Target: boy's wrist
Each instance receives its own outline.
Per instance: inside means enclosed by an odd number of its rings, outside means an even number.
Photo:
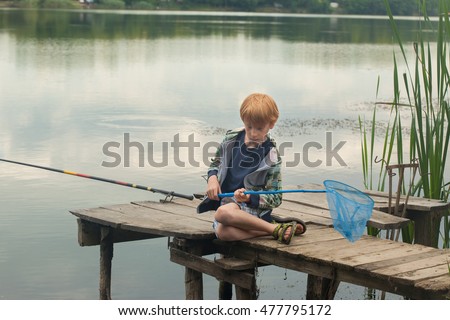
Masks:
[[[249,201],[247,202],[249,207],[254,208],[258,208],[259,206],[260,195],[256,194],[251,194],[250,197]]]
[[[208,180],[208,183],[211,178],[215,178],[217,181],[218,179],[216,174],[213,174],[209,176],[207,182]]]
[[[211,176],[216,176],[217,178],[218,171],[216,170],[209,170],[208,173],[208,181]]]

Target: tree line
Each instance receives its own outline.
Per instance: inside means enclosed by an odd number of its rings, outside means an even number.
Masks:
[[[386,15],[385,0],[96,0],[100,5],[117,1],[121,2],[123,1],[124,7],[134,8],[164,9],[193,10],[214,10],[260,12],[277,12],[300,13],[331,14],[329,13],[350,14]],[[420,15],[422,6],[425,5],[429,15],[437,15],[438,11],[438,0],[388,0],[393,14],[398,15],[413,16]]]
[[[69,8],[84,6],[88,5],[93,8],[126,9],[157,10],[198,10],[221,11],[269,12],[300,13],[327,14],[333,13],[344,14],[386,15],[386,11],[385,0],[80,0],[46,0],[0,0],[0,4],[8,3],[10,6],[21,7],[64,8]],[[420,15],[422,11],[422,6],[425,6],[428,14],[432,16],[437,15],[438,11],[438,0],[388,0],[393,14],[395,15],[414,16]]]

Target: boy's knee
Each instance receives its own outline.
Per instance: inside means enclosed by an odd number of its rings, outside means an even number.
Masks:
[[[235,240],[229,230],[229,228],[220,223],[219,222],[215,230],[216,237],[220,240],[225,241],[230,241]]]
[[[225,206],[220,206],[216,211],[214,215],[215,220],[220,221],[218,222],[223,222],[226,218],[228,214],[226,209]]]
[[[224,206],[220,206],[215,213],[215,214],[214,218],[219,222],[226,224],[229,224],[232,218],[233,218],[233,214],[231,206],[227,205],[222,205]]]
[[[223,227],[222,224],[218,223],[216,228],[215,229],[215,233],[217,238],[221,240],[225,240],[224,237],[223,231]]]

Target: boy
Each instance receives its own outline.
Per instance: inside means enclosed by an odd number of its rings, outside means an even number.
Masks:
[[[278,224],[271,223],[272,219],[271,214],[272,209],[279,206],[282,200],[281,193],[276,194],[252,195],[244,194],[244,190],[281,190],[281,159],[274,140],[269,135],[269,131],[274,127],[279,115],[278,107],[273,99],[266,94],[254,93],[247,97],[243,102],[240,109],[240,115],[245,128],[228,131],[222,143],[219,147],[208,171],[207,198],[201,203],[197,209],[199,213],[216,209],[214,227],[217,237],[222,240],[229,241],[242,240],[260,236],[271,235],[280,242],[289,244],[294,234],[302,234],[306,229],[304,223],[299,220],[288,223]],[[218,194],[228,192],[234,192],[234,197],[219,199]]]

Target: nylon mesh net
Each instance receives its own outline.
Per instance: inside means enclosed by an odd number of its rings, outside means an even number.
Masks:
[[[368,196],[362,192],[346,184],[331,180],[327,180],[323,182],[326,189],[326,195],[328,204],[333,222],[334,228],[350,241],[353,242],[359,239],[364,233],[367,221],[370,219],[374,204],[373,200]]]

